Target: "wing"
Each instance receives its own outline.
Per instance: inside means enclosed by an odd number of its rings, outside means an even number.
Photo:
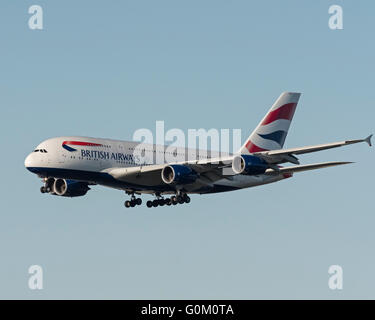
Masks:
[[[134,167],[122,168],[110,168],[102,171],[112,176],[115,179],[134,186],[129,190],[136,190],[142,192],[147,192],[151,190],[156,190],[160,185],[164,185],[162,178],[162,171],[166,166],[174,164],[181,165],[189,167],[199,175],[194,184],[194,188],[201,186],[213,186],[214,182],[223,179],[232,180],[235,174],[232,169],[233,155],[223,157],[200,160],[186,161],[156,165],[143,165]],[[294,155],[309,153],[361,142],[366,142],[371,145],[371,136],[364,139],[358,140],[352,140],[299,148],[274,150],[259,152],[253,154],[266,160],[270,165],[264,174],[269,175],[291,174],[298,172],[345,164],[351,163],[349,162],[329,162],[280,168],[276,164],[288,162],[299,164],[298,160]],[[184,185],[188,191],[189,186]],[[229,171],[222,171],[226,169]]]
[[[281,149],[275,150],[265,151],[253,153],[253,155],[257,155],[265,160],[270,164],[276,164],[280,163],[289,162],[296,164],[300,164],[298,160],[295,156],[296,155],[314,152],[320,151],[324,150],[362,142],[366,142],[371,147],[371,139],[372,135],[371,135],[364,139],[352,140],[348,140],[344,141],[318,145],[301,147],[299,148]]]
[[[208,186],[213,185],[214,182],[221,179],[231,179],[231,174],[223,175],[223,168],[231,168],[233,156],[225,156],[227,157],[214,158],[201,160],[187,161],[155,165],[147,165],[124,168],[110,168],[103,171],[105,173],[109,174],[116,180],[136,185],[135,189],[150,189],[164,184],[161,175],[163,168],[172,164],[178,164],[190,167],[192,169],[199,174],[199,178],[194,182],[204,186]]]

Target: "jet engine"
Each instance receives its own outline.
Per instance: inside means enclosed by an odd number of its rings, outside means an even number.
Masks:
[[[265,172],[269,166],[266,161],[258,157],[251,155],[239,155],[235,156],[232,163],[232,167],[233,171],[237,174],[252,175],[256,175],[265,173]]]
[[[198,178],[198,174],[193,170],[187,166],[181,165],[169,165],[165,167],[164,167],[161,173],[162,180],[167,184],[186,184],[193,183]]]
[[[87,183],[77,181],[73,180],[59,179],[55,179],[53,186],[53,193],[60,196],[71,197],[76,197],[85,195],[90,188],[88,187]]]

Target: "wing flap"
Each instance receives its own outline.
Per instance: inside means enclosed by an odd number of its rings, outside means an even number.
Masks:
[[[353,163],[354,162],[325,162],[321,163],[303,165],[300,165],[288,167],[279,168],[278,170],[272,169],[267,169],[265,173],[267,175],[277,175],[282,174],[299,172],[312,170],[324,168],[328,167],[341,165]]]

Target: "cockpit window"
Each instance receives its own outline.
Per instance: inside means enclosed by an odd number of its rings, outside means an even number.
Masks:
[[[37,149],[33,151],[36,152],[47,153],[47,150],[45,149]]]

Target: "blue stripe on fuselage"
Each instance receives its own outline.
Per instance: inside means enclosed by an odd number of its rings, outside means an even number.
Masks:
[[[75,149],[65,144],[63,144],[62,147],[67,150],[71,152],[77,151],[77,149]]]

